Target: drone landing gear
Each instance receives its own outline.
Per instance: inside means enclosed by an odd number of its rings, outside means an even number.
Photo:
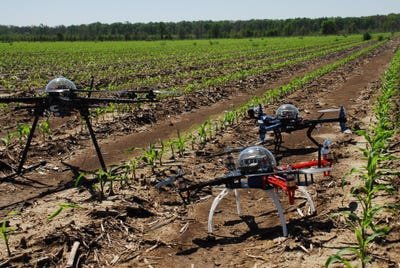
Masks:
[[[99,160],[102,170],[105,171],[107,170],[106,165],[99,146],[93,129],[89,116],[89,111],[85,110],[81,110],[80,113],[82,117],[83,117],[85,121],[94,146],[96,151],[97,156]]]
[[[303,209],[302,209],[299,207],[297,207],[297,210],[301,217],[312,215],[316,212],[315,206],[310,194],[307,191],[305,186],[298,186],[298,189],[297,189],[300,193],[300,195],[295,198],[301,199],[305,199],[306,202],[305,203]]]
[[[288,234],[285,217],[281,203],[275,191],[275,189],[269,189],[265,191],[267,192],[267,193],[273,201],[275,206],[277,209],[279,216],[282,228],[283,236],[287,236]],[[213,218],[215,211],[219,204],[222,200],[228,193],[232,191],[232,189],[226,188],[224,188],[220,193],[214,200],[210,209],[208,220],[208,233],[211,234],[213,233]],[[237,212],[239,216],[241,214],[239,193],[236,188],[234,190],[236,201]]]
[[[28,152],[40,117],[43,113],[45,109],[37,108],[33,111],[35,116],[28,136],[26,144],[22,152],[19,164],[16,171],[11,174],[1,178],[0,181],[6,181],[12,180],[16,177],[32,171],[39,167],[44,166],[47,162],[43,161],[38,164],[33,165],[26,168],[24,168],[24,164],[25,164]],[[89,131],[90,136],[96,151],[96,153],[103,171],[106,171],[106,165],[96,138],[89,116],[89,110],[80,110],[80,113],[84,120],[86,124]]]
[[[275,129],[274,132],[274,145],[275,145],[274,149],[275,153],[279,152],[282,144],[282,134],[280,130],[279,129]]]
[[[26,168],[23,167],[26,160],[27,155],[31,142],[33,138],[34,134],[36,128],[40,117],[43,113],[44,110],[41,108],[36,108],[34,111],[34,120],[31,127],[27,140],[26,144],[22,152],[20,161],[16,171],[13,173],[1,178],[1,181],[8,181],[12,180],[16,177],[32,171],[46,164],[45,160],[35,165],[32,165]]]

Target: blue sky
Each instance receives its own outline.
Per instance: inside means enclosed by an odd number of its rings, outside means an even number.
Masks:
[[[191,0],[0,0],[0,9],[1,13],[0,20],[0,25],[15,25],[19,26],[44,24],[50,26],[61,25],[84,24],[95,22],[109,23],[118,22],[157,22],[162,21],[167,22],[171,21],[175,22],[185,20],[191,21],[196,20],[236,20],[259,19],[280,19],[300,17],[307,17],[311,18],[340,16],[344,17],[355,16],[364,16],[380,14],[400,13],[400,0],[199,0],[195,1]]]

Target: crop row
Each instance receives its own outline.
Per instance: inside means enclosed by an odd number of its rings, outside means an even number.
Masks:
[[[363,268],[372,261],[371,254],[372,256],[371,244],[378,239],[387,235],[391,228],[391,224],[382,223],[382,219],[384,211],[396,207],[385,201],[377,200],[383,192],[395,194],[395,190],[394,185],[396,185],[400,172],[391,170],[386,165],[391,161],[399,161],[391,154],[389,146],[395,134],[398,134],[399,128],[396,116],[398,116],[395,104],[395,98],[399,98],[400,74],[400,49],[395,55],[382,80],[382,89],[375,105],[375,110],[376,123],[368,130],[360,131],[359,134],[363,136],[367,142],[366,148],[362,149],[363,155],[366,161],[366,166],[354,171],[358,172],[359,184],[351,189],[351,193],[357,200],[361,209],[358,211],[349,212],[345,214],[348,225],[354,233],[355,237],[356,245],[344,248],[329,258],[325,265],[327,267],[332,264],[339,262],[343,264],[347,267],[352,267],[349,256],[355,256]]]
[[[328,45],[332,43],[344,44],[353,42],[362,39],[358,36],[345,37],[306,37],[302,39],[296,38],[259,39],[251,41],[245,40],[219,40],[218,44],[210,45],[209,41],[197,41],[195,46],[193,42],[183,41],[170,42],[163,45],[158,42],[125,42],[85,43],[81,42],[73,43],[16,43],[12,45],[0,44],[0,87],[9,88],[42,88],[50,78],[59,75],[63,75],[72,79],[79,84],[85,84],[93,74],[97,79],[107,79],[114,76],[123,77],[143,77],[167,74],[173,70],[177,73],[187,70],[199,70],[198,66],[205,68],[226,62],[239,62],[251,59],[258,59],[281,53],[292,52],[299,49]]]

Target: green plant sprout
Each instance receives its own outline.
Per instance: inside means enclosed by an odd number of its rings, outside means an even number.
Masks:
[[[2,141],[4,145],[6,150],[8,150],[10,145],[12,144],[12,141],[15,136],[15,133],[13,133],[7,132],[6,136],[1,138],[0,140]]]
[[[47,120],[41,122],[38,127],[39,127],[39,132],[43,133],[42,134],[43,141],[47,140],[46,139],[46,136],[51,134],[51,130],[48,118]]]
[[[156,149],[155,150],[155,145],[150,143],[150,144],[147,150],[144,151],[144,155],[142,156],[142,160],[148,165],[151,167],[151,170],[154,174],[154,171],[156,163],[158,153]]]
[[[181,135],[179,129],[177,132],[177,138],[174,142],[178,151],[179,156],[182,157],[184,156],[184,154],[186,146],[186,139],[182,136]]]
[[[387,152],[389,142],[396,132],[395,127],[395,118],[391,117],[391,112],[393,109],[393,96],[398,93],[398,86],[400,83],[400,77],[398,76],[400,69],[400,51],[398,51],[392,61],[383,79],[382,90],[375,108],[375,114],[377,121],[372,129],[368,131],[364,130],[356,132],[363,137],[367,142],[367,147],[361,151],[368,164],[357,171],[361,180],[361,185],[352,188],[351,193],[357,200],[361,208],[359,213],[353,212],[346,213],[346,222],[354,232],[357,242],[356,246],[348,247],[342,249],[328,258],[325,264],[326,267],[334,263],[341,263],[348,267],[352,267],[350,262],[343,255],[349,253],[356,256],[360,262],[363,268],[371,261],[369,246],[376,238],[385,236],[390,230],[390,226],[380,223],[379,214],[383,209],[391,205],[382,205],[376,204],[375,199],[381,192],[392,192],[393,188],[392,183],[385,183],[383,177],[386,171],[381,168],[382,164],[395,158]]]
[[[58,203],[58,208],[51,214],[47,217],[47,220],[50,221],[54,219],[56,217],[65,209],[69,209],[80,208],[80,206],[74,203],[60,203],[59,205]]]
[[[17,129],[18,139],[21,146],[22,144],[22,139],[27,137],[29,135],[31,127],[27,124],[19,124],[17,125]]]
[[[199,140],[201,147],[202,147],[206,144],[207,140],[207,129],[209,121],[207,119],[207,121],[200,125],[198,130]]]
[[[11,252],[9,244],[9,239],[10,235],[14,230],[15,229],[8,226],[7,226],[9,221],[5,219],[5,220],[2,221],[0,225],[0,233],[1,237],[3,240],[6,246],[7,254],[10,258],[11,255]]]

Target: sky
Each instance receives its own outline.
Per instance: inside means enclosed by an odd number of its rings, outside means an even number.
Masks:
[[[0,0],[0,25],[7,25],[26,26],[43,24],[50,26],[87,24],[97,22],[105,23],[124,22],[169,22],[207,20],[238,20],[261,19],[280,19],[304,17],[310,18],[327,17],[354,17],[374,15],[383,15],[391,13],[400,13],[400,0]]]

